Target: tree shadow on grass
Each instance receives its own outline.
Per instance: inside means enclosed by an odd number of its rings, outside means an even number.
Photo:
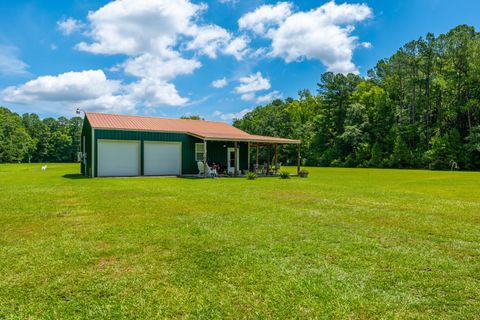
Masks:
[[[66,174],[62,176],[63,178],[76,180],[77,179],[88,179],[88,177],[86,177],[81,174]]]

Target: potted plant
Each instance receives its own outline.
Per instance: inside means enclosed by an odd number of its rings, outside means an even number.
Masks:
[[[303,178],[307,178],[309,173],[309,171],[302,169],[304,170],[300,170],[298,173],[298,176]]]

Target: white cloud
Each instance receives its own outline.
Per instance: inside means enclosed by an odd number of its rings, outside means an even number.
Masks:
[[[236,92],[241,94],[250,93],[262,90],[266,90],[270,89],[271,85],[268,79],[263,77],[261,73],[259,72],[256,73],[249,76],[239,78],[240,85],[235,88]]]
[[[57,22],[57,28],[65,35],[69,35],[76,32],[81,31],[85,26],[81,21],[71,18],[66,18],[68,19],[64,19]]]
[[[305,12],[299,12],[293,13],[285,8],[292,8],[283,2],[275,6],[265,5],[241,17],[239,21],[240,28],[251,30],[258,34],[262,34],[271,40],[271,56],[283,58],[287,63],[304,59],[316,59],[321,61],[329,71],[345,73],[358,71],[352,60],[354,49],[358,46],[357,37],[351,35],[354,29],[354,24],[363,21],[372,16],[372,10],[365,4],[343,4],[337,5],[333,0],[315,9]],[[268,31],[264,30],[269,27]]]
[[[273,91],[269,93],[258,97],[256,99],[257,104],[258,103],[269,103],[276,99],[278,99],[282,97],[282,96],[279,91]]]
[[[267,100],[275,95],[278,95],[278,91],[275,91],[261,97],[257,97],[256,92],[271,89],[271,85],[269,79],[263,77],[260,71],[256,73],[245,77],[241,77],[239,80],[240,84],[235,88],[235,93],[241,94],[240,98],[245,101],[251,101],[264,102],[267,98]]]
[[[230,33],[224,29],[218,26],[214,25],[207,25],[209,26],[197,27],[192,28],[194,37],[187,45],[187,50],[195,50],[202,54],[206,55],[211,58],[217,58],[217,52],[226,46],[231,37]]]
[[[215,25],[210,25],[206,26],[193,26],[191,34],[194,38],[186,44],[186,50],[192,50],[212,58],[217,58],[219,52],[227,55],[232,55],[236,60],[241,60],[245,54],[249,51],[248,47],[249,39],[245,36],[235,37],[225,29]]]
[[[219,0],[217,1],[223,4],[231,4],[233,5],[239,2],[239,0]]]
[[[123,84],[119,81],[108,79],[102,70],[89,70],[78,72],[69,72],[54,76],[43,76],[19,86],[8,87],[0,92],[0,97],[6,102],[24,104],[29,104],[43,102],[66,105],[70,107],[79,107],[86,110],[137,113],[137,106],[156,107],[164,105],[176,106],[183,105],[190,100],[179,95],[174,85],[161,79],[144,78],[129,84]]]
[[[248,37],[244,36],[239,36],[241,37],[234,38],[226,47],[223,52],[225,54],[234,56],[237,60],[242,60],[245,55],[250,51],[248,47],[249,40]]]
[[[244,29],[251,30],[258,34],[264,34],[269,26],[278,25],[291,15],[293,6],[292,3],[286,2],[281,2],[274,5],[264,5],[258,8],[252,12],[248,13],[243,16],[238,20],[238,24],[240,29]]]
[[[255,102],[260,104],[272,102],[273,100],[278,99],[282,97],[281,93],[278,91],[273,91],[263,95],[257,96],[255,92],[251,92],[247,93],[241,95],[241,99],[245,101],[255,101]]]
[[[17,49],[11,46],[6,46],[0,45],[0,74],[7,75],[24,75],[28,74],[28,65],[24,62],[18,58]]]
[[[121,68],[126,74],[139,78],[133,82],[124,86],[130,97],[137,99],[146,106],[170,105],[175,106],[187,104],[189,99],[181,96],[172,82],[177,76],[191,74],[202,65],[196,58],[185,58],[181,52],[192,51],[196,54],[204,55],[210,58],[216,58],[219,54],[230,55],[240,60],[247,51],[248,37],[235,38],[230,32],[221,27],[214,24],[199,24],[202,14],[208,7],[204,4],[195,4],[187,0],[172,1],[168,0],[117,0],[109,3],[99,9],[88,14],[88,26],[85,34],[91,37],[90,41],[81,42],[76,45],[76,49],[96,54],[122,54],[128,56],[125,62],[112,67],[111,70],[120,71]]]
[[[225,87],[228,83],[225,77],[221,79],[219,79],[212,81],[212,87],[217,88],[217,89]]]
[[[135,104],[133,100],[124,93],[123,88],[120,81],[114,80],[108,80],[102,70],[87,70],[79,72],[68,72],[55,76],[42,76],[18,86],[10,86],[0,92],[3,101],[22,104],[27,104],[45,102],[56,104],[64,104],[72,107],[77,106],[86,110],[123,111],[130,112],[134,111]]]
[[[165,81],[156,79],[144,79],[129,85],[130,96],[138,103],[140,103],[148,107],[156,107],[164,105],[175,106],[180,106],[186,104],[189,100],[188,98],[182,97],[179,94],[174,85]]]
[[[89,13],[88,18],[90,26],[90,34],[93,39],[93,43],[80,42],[76,47],[80,50],[103,54],[123,54],[132,55],[161,52],[175,45],[180,35],[188,35],[194,32],[192,20],[205,9],[205,5],[196,5],[187,0],[172,1],[168,0],[117,0],[109,3],[96,11]]]
[[[172,51],[168,54],[164,54],[160,56],[156,56],[148,53],[134,58],[128,59],[123,65],[125,73],[141,78],[146,78],[157,79],[166,81],[174,79],[179,75],[191,74],[193,71],[202,65],[199,61],[192,59],[184,59],[176,52]]]
[[[73,105],[68,103],[68,105],[76,108],[77,107],[83,110],[89,111],[117,113],[128,113],[133,114],[137,113],[137,101],[128,95],[115,95],[109,94],[100,96],[94,99],[81,101]]]
[[[250,93],[245,93],[241,95],[241,99],[245,101],[251,101],[255,99],[256,97],[255,93],[253,92],[248,92]]]
[[[9,102],[24,103],[28,103],[36,101],[77,101],[94,99],[103,95],[111,94],[119,89],[120,85],[119,81],[107,80],[105,75],[102,70],[88,70],[80,72],[69,72],[61,74],[57,76],[41,76],[22,85],[8,87],[2,91],[5,101]]]
[[[218,110],[213,113],[214,118],[218,118],[224,121],[231,121],[235,119],[239,119],[249,112],[253,110],[251,109],[247,108],[235,113],[223,113],[220,111],[218,111]]]
[[[365,48],[369,49],[372,48],[372,44],[369,42],[362,42],[361,45],[362,46]]]
[[[195,4],[187,0],[172,1],[168,0],[116,0],[93,12],[88,14],[89,28],[88,35],[94,40],[90,43],[82,42],[77,44],[76,49],[97,54],[122,54],[133,56],[149,53],[160,56],[178,46],[185,50],[190,50],[215,59],[219,53],[234,56],[238,61],[247,51],[248,38],[244,37],[235,38],[229,31],[215,24],[200,25],[196,23],[207,7],[205,4]]]

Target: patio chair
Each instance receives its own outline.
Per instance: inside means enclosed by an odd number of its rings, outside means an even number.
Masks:
[[[265,172],[264,165],[255,165],[255,172],[258,174],[264,174]]]
[[[199,161],[198,160],[197,165],[199,171],[198,176],[204,176],[205,172],[204,162]],[[206,168],[207,176],[214,177],[218,176],[216,170],[212,170],[212,168],[207,165],[209,164],[206,164]]]
[[[281,168],[282,164],[281,162],[278,162],[275,167],[274,170],[275,173],[279,173],[278,172]]]

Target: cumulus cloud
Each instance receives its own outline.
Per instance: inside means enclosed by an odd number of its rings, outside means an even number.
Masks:
[[[65,35],[69,35],[73,33],[77,32],[83,29],[86,26],[81,21],[71,18],[67,18],[61,20],[57,22],[57,29]]]
[[[11,86],[1,91],[2,100],[13,103],[26,104],[37,102],[48,102],[65,104],[73,107],[74,105],[88,110],[131,111],[134,109],[134,102],[122,93],[122,89],[121,82],[116,80],[108,80],[106,76],[102,70],[88,70],[80,72],[68,72],[55,76],[42,76],[18,86]]]
[[[24,75],[28,74],[28,66],[25,62],[18,58],[18,52],[17,48],[10,46],[6,46],[0,45],[0,74],[7,75]]]
[[[211,85],[213,86],[211,87],[217,88],[217,89],[225,87],[227,84],[228,83],[225,77],[221,79],[214,80]]]
[[[2,93],[5,101],[9,102],[24,103],[28,103],[34,101],[77,101],[94,99],[100,96],[110,94],[118,90],[120,86],[120,81],[108,80],[102,70],[88,70],[80,72],[69,72],[61,74],[57,76],[42,76],[27,82],[24,85],[7,87]]]
[[[258,103],[268,103],[273,101],[273,100],[281,98],[282,96],[279,91],[273,91],[258,97],[256,99],[257,104]]]
[[[218,51],[225,47],[230,40],[231,36],[229,32],[222,28],[218,26],[214,25],[207,25],[209,26],[198,27],[194,27],[192,33],[195,37],[187,44],[187,50],[195,50],[202,54],[206,55],[211,58],[216,58]]]
[[[186,104],[190,99],[180,96],[174,85],[162,80],[145,78],[127,86],[130,92],[129,97],[134,99],[138,103],[148,107],[156,107],[160,105],[179,106]]]
[[[109,3],[99,9],[88,14],[89,33],[94,41],[90,43],[82,42],[76,46],[79,50],[103,54],[120,54],[135,55],[150,52],[161,52],[175,44],[179,36],[192,33],[192,19],[205,9],[205,5],[197,5],[185,0],[172,1],[168,0],[145,1],[137,0],[117,0]]]
[[[195,4],[188,0],[171,1],[167,0],[117,0],[109,3],[99,9],[88,14],[85,34],[91,39],[77,44],[76,49],[90,53],[112,55],[117,54],[126,55],[127,59],[111,69],[118,71],[123,70],[126,74],[139,78],[125,88],[132,91],[134,97],[144,101],[147,106],[158,104],[167,105],[181,105],[187,103],[188,99],[180,96],[172,81],[178,76],[191,74],[202,65],[195,57],[199,55],[204,55],[210,58],[217,58],[218,54],[230,55],[239,61],[248,51],[248,37],[235,37],[232,33],[221,27],[214,24],[199,24],[201,15],[208,7],[204,4]],[[79,24],[76,20],[70,18],[58,23],[62,29],[69,33]],[[190,51],[195,53],[194,58],[185,58],[183,54]],[[141,90],[145,91],[141,97]]]
[[[293,4],[286,2],[281,2],[275,5],[264,5],[258,8],[252,12],[248,13],[243,16],[238,20],[238,24],[240,29],[248,29],[253,31],[258,34],[264,34],[269,26],[276,26],[282,22],[292,14],[292,10]]]
[[[223,113],[220,111],[218,111],[218,110],[213,113],[214,118],[218,118],[224,121],[230,121],[241,118],[246,114],[253,110],[248,108],[247,108],[238,112],[230,113]]]
[[[269,79],[263,77],[260,71],[256,73],[245,77],[242,77],[239,79],[240,85],[235,88],[236,93],[245,94],[252,93],[257,91],[266,90],[270,89],[271,85]]]
[[[291,12],[292,6],[287,3],[280,3],[274,6],[270,5],[264,5],[245,15],[239,19],[239,27],[246,30],[250,30],[271,40],[271,56],[283,58],[287,63],[304,59],[316,59],[321,61],[329,71],[344,73],[353,72],[357,73],[358,71],[352,60],[354,49],[359,46],[357,37],[351,35],[354,30],[354,24],[365,20],[372,16],[372,10],[365,4],[343,4],[337,5],[333,0],[315,9],[304,12]],[[367,43],[362,45],[368,47]]]
[[[204,4],[195,4],[187,0],[172,1],[168,0],[145,1],[141,0],[118,0],[109,3],[96,11],[90,12],[87,18],[89,23],[89,32],[92,42],[80,42],[76,47],[77,49],[97,54],[124,54],[132,56],[148,53],[159,55],[170,50],[181,42],[181,47],[215,59],[219,53],[232,56],[239,60],[245,54],[248,41],[246,37],[234,37],[232,33],[217,25],[213,24],[202,25],[197,23],[201,15],[208,7]],[[74,24],[74,20],[70,18],[63,23],[66,27]]]
[[[251,50],[248,48],[249,38],[245,36],[241,36],[231,40],[229,44],[224,48],[223,53],[228,55],[232,55],[234,57],[238,60],[242,60],[245,55]]]
[[[6,102],[25,104],[44,102],[58,103],[71,107],[79,107],[86,110],[92,110],[112,112],[121,112],[136,113],[139,106],[155,107],[161,105],[179,106],[187,103],[188,99],[180,96],[174,85],[161,79],[144,78],[129,84],[124,84],[116,80],[109,80],[102,70],[88,70],[79,72],[69,72],[54,76],[41,76],[22,85],[8,87],[0,92],[1,99]]]
[[[193,73],[193,71],[201,66],[200,62],[194,59],[186,59],[181,57],[177,52],[172,51],[168,53],[158,56],[147,53],[134,58],[128,59],[123,65],[125,73],[134,76],[141,78],[146,78],[157,79],[167,81],[174,79],[179,75],[184,75]]]
[[[257,92],[267,90],[271,88],[271,85],[269,79],[262,76],[261,72],[257,72],[248,76],[242,77],[239,80],[239,85],[235,88],[235,92],[241,95],[240,98],[245,101],[254,101],[261,102],[268,98],[266,96],[273,94],[273,92],[264,96],[257,97]],[[279,92],[274,91],[276,95]]]
[[[231,4],[233,5],[239,2],[239,0],[219,0],[217,1],[223,4]]]

